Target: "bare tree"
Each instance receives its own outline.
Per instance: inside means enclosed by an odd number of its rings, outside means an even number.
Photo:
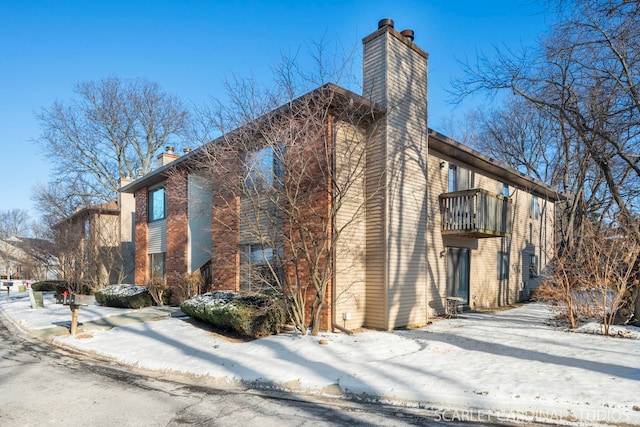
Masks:
[[[26,237],[30,232],[30,219],[27,210],[13,209],[6,211],[0,211],[0,240],[2,243],[0,246],[0,260],[4,270],[0,273],[8,279],[16,272],[16,267],[20,262],[19,258],[20,250],[17,246],[8,242],[9,238]]]
[[[276,70],[276,85],[267,91],[260,91],[252,80],[236,79],[227,85],[231,102],[218,102],[199,112],[207,114],[200,122],[208,124],[206,129],[216,129],[223,136],[206,146],[193,169],[206,174],[213,190],[213,223],[217,230],[213,254],[214,265],[221,253],[239,253],[241,289],[276,289],[287,294],[289,315],[298,330],[316,335],[322,326],[322,314],[332,301],[331,290],[336,271],[336,260],[355,256],[345,237],[355,225],[364,222],[364,210],[369,198],[376,196],[375,191],[365,191],[366,142],[376,131],[371,124],[375,112],[369,102],[332,84],[326,84],[295,98],[300,89],[331,77],[340,79],[349,68],[347,59],[337,68],[333,62],[327,67],[323,50],[315,46],[318,78],[300,73],[292,59],[285,59]]]
[[[539,49],[526,51],[520,54],[498,51],[495,57],[480,56],[476,64],[464,64],[466,77],[454,82],[454,92],[459,98],[478,91],[493,93],[502,89],[508,90],[555,118],[558,128],[566,132],[563,143],[558,146],[557,157],[562,159],[587,157],[584,185],[573,194],[590,198],[589,192],[598,191],[602,204],[600,216],[610,210],[615,210],[618,217],[629,225],[634,236],[640,237],[640,229],[634,220],[634,206],[638,206],[640,170],[638,147],[640,128],[640,101],[637,78],[640,73],[640,29],[637,23],[640,17],[640,3],[623,1],[594,2],[586,0],[559,3],[562,18],[543,41]]]
[[[175,145],[177,135],[183,130],[188,115],[177,98],[162,91],[158,84],[141,79],[127,80],[112,77],[97,81],[80,82],[74,87],[78,98],[67,103],[55,102],[50,108],[43,108],[37,116],[43,132],[38,140],[53,165],[53,177],[49,186],[37,189],[36,197],[45,211],[55,213],[57,219],[70,214],[69,205],[73,208],[79,205],[114,200],[119,186],[119,179],[125,177],[135,177],[151,170],[157,150],[166,145]]]
[[[57,272],[57,258],[55,255],[56,252],[54,244],[47,240],[39,238],[22,238],[19,243],[20,247],[23,251],[23,255],[20,260],[21,266],[21,275],[23,279],[39,280],[46,280]]]
[[[586,154],[582,144],[576,143],[577,137],[572,129],[563,118],[546,109],[537,106],[521,98],[509,97],[504,101],[503,106],[476,117],[479,122],[476,126],[479,130],[476,138],[476,145],[479,150],[506,163],[519,171],[551,185],[563,193],[573,196],[559,206],[562,210],[557,218],[562,247],[573,245],[574,230],[579,227],[583,218],[602,217],[602,213],[610,208],[611,198],[607,196],[604,178],[595,166],[590,156]]]
[[[31,227],[29,214],[26,210],[18,209],[14,209],[6,211],[0,211],[0,239],[6,239],[10,237],[25,237],[31,234],[30,225]]]
[[[576,245],[570,251],[566,251],[554,260],[554,272],[536,293],[538,299],[552,304],[557,310],[560,316],[568,320],[571,328],[577,328],[581,319],[600,319],[605,336],[610,334],[610,326],[615,323],[625,323],[636,320],[633,315],[633,306],[638,290],[638,258],[640,254],[640,242],[634,239],[627,228],[616,223],[614,219],[610,219],[604,226],[602,222],[584,222]]]
[[[96,207],[82,211],[78,215],[72,216],[56,224],[54,230],[55,241],[60,268],[60,278],[67,281],[71,287],[70,291],[77,293],[89,292],[102,288],[111,283],[121,283],[124,276],[124,261],[120,252],[119,225],[119,217],[110,213],[107,205],[104,209]]]
[[[365,147],[372,130],[369,124],[373,115],[368,103],[356,103],[344,90],[332,85],[327,85],[240,127],[207,147],[195,169],[208,172],[214,190],[213,219],[224,229],[239,235],[238,244],[234,238],[229,244],[240,245],[241,285],[244,289],[277,288],[289,296],[289,314],[299,331],[318,334],[323,310],[330,302],[329,286],[335,276],[335,257],[346,256],[347,245],[343,244],[344,236],[354,224],[364,220],[364,207],[370,194],[365,196]]]
[[[519,53],[497,49],[495,57],[480,55],[475,64],[464,63],[465,78],[453,82],[453,92],[458,100],[472,93],[482,92],[492,96],[503,90],[510,92],[553,120],[553,130],[559,136],[550,154],[559,160],[557,182],[549,182],[569,194],[570,198],[561,222],[564,248],[578,257],[583,223],[601,222],[597,226],[606,228],[612,217],[633,241],[640,240],[640,227],[637,219],[640,191],[640,101],[638,86],[640,70],[640,3],[636,1],[612,0],[596,2],[588,0],[542,2],[554,6],[560,17],[536,49],[529,49]],[[631,305],[639,308],[640,302]]]

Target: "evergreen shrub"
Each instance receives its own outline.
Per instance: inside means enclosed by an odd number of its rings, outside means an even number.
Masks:
[[[139,286],[127,284],[117,284],[108,286],[95,292],[96,301],[102,306],[122,308],[131,308],[136,309],[155,305],[153,299],[146,286]],[[163,297],[168,301],[169,295],[168,291]]]
[[[199,320],[212,324],[216,328],[244,336],[257,338],[279,333],[286,319],[283,297],[279,295],[266,293],[243,293],[232,291],[217,291],[195,296],[183,302],[180,307],[183,312]]]

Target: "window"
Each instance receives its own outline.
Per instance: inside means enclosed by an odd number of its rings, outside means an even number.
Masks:
[[[455,165],[450,165],[449,169],[448,180],[448,191],[450,192],[461,191],[466,190],[471,188],[470,171],[464,168],[459,167]]]
[[[266,191],[272,188],[281,188],[284,177],[284,169],[282,161],[282,144],[278,144],[277,152],[270,146],[246,154],[245,159],[245,182],[247,190]]]
[[[149,274],[151,278],[160,278],[164,279],[166,272],[166,263],[165,259],[166,257],[164,252],[162,253],[155,253],[149,254],[149,266],[150,270]]]
[[[165,187],[160,187],[149,191],[148,196],[148,222],[151,222],[164,219],[165,217],[166,204],[165,199]]]
[[[509,278],[509,258],[507,252],[498,252],[497,257],[497,276],[498,280],[505,280]]]
[[[536,278],[539,276],[538,263],[538,259],[537,255],[535,255],[531,254],[530,256],[529,254],[529,277],[532,278]]]
[[[534,196],[532,197],[531,208],[530,217],[534,219],[538,219],[539,217],[539,201],[538,197]]]
[[[267,263],[272,263],[273,259],[273,249],[269,247],[264,247],[261,245],[250,245],[250,251],[251,249],[250,258],[250,262],[254,265],[267,265]]]
[[[242,290],[256,290],[276,287],[282,278],[281,268],[279,266],[279,260],[275,258],[274,248],[260,244],[242,245],[242,252],[241,281],[240,285]],[[276,275],[274,276],[274,270]]]
[[[509,198],[509,193],[510,195],[509,188],[508,184],[504,183],[503,182],[502,194],[505,198]]]

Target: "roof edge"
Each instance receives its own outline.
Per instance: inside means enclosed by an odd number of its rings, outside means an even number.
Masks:
[[[532,193],[555,202],[568,199],[566,195],[543,182],[515,169],[505,163],[487,156],[447,136],[429,128],[428,130],[429,138],[428,146],[438,152],[448,156],[462,161],[481,170],[503,179],[509,183],[516,184],[532,192]]]
[[[197,155],[206,147],[212,144],[215,144],[243,128],[274,115],[280,114],[288,109],[293,105],[304,102],[309,98],[318,95],[324,91],[329,90],[342,97],[351,100],[360,107],[364,107],[373,114],[384,114],[386,110],[385,107],[347,89],[332,83],[326,83],[286,103],[240,127],[230,131],[213,140],[206,143],[165,165],[158,168],[154,169],[145,175],[134,180],[119,189],[122,193],[133,193],[142,188],[157,184],[166,178],[166,172],[170,169],[178,167],[186,161]]]

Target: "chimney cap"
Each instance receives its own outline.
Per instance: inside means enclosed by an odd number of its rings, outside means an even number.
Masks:
[[[413,30],[409,29],[402,30],[400,34],[408,39],[413,42],[415,38],[415,35]]]
[[[381,19],[378,23],[378,29],[380,29],[386,26],[388,26],[392,28],[394,28],[394,23],[393,19],[387,18],[383,18],[385,19]]]

